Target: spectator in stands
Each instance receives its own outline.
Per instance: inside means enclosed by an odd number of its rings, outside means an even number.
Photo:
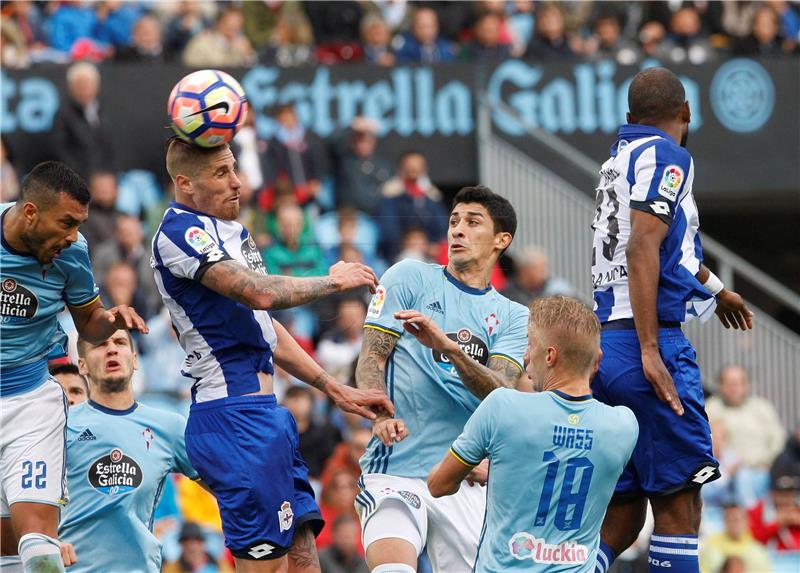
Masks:
[[[311,26],[301,10],[297,9],[281,13],[275,25],[268,43],[258,48],[258,58],[261,63],[276,64],[282,67],[291,67],[315,63],[315,53]],[[244,8],[265,4],[254,2],[246,2]],[[283,3],[282,6],[294,5],[291,3]]]
[[[452,61],[456,58],[454,48],[450,42],[439,35],[439,21],[437,13],[432,8],[418,7],[414,12],[411,29],[401,37],[401,42],[396,51],[396,56],[398,63],[422,63],[429,64]]]
[[[709,573],[719,571],[726,560],[732,557],[738,557],[743,560],[746,571],[761,572],[767,572],[771,570],[770,560],[764,546],[754,539],[749,529],[748,516],[744,507],[736,504],[729,504],[724,509],[724,531],[710,536],[703,541],[699,558],[701,570]]]
[[[769,498],[761,501],[749,511],[750,527],[755,539],[776,551],[778,556],[784,552],[800,556],[800,508],[800,475],[774,475],[771,481],[771,488]]]
[[[244,20],[241,10],[233,5],[228,5],[220,10],[214,28],[202,31],[191,40],[186,47],[183,54],[183,61],[185,65],[192,67],[243,67],[255,62],[255,53],[243,31]]]
[[[666,31],[664,26],[656,20],[652,20],[645,23],[640,30],[638,36],[639,45],[644,56],[648,58],[665,58],[665,45]]]
[[[512,284],[502,291],[503,295],[514,301],[527,306],[534,300],[542,297],[560,295],[573,296],[574,290],[570,284],[563,279],[551,277],[549,267],[549,257],[543,250],[532,248],[522,253],[517,264],[517,271]]]
[[[135,24],[142,14],[142,10],[138,2],[125,2],[121,0],[104,0],[97,3],[95,10],[97,20],[93,36],[100,42],[117,48],[130,45],[132,41],[132,32]]]
[[[795,2],[791,4],[785,0],[770,0],[766,3],[775,10],[780,20],[781,24],[781,30],[780,34],[789,41],[796,47],[797,43],[800,42],[800,9]]]
[[[70,166],[85,178],[95,171],[103,169],[112,169],[114,160],[112,133],[99,99],[101,83],[100,73],[94,65],[88,62],[78,62],[66,69],[68,97],[59,108],[54,120],[53,137],[56,158]]]
[[[176,13],[170,19],[167,24],[165,36],[168,50],[175,54],[181,54],[192,38],[198,35],[204,30],[210,27],[210,23],[205,17],[203,13],[203,3],[198,0],[181,0],[177,5]]]
[[[800,423],[798,423],[793,433],[789,437],[783,450],[777,457],[773,463],[771,471],[774,477],[781,475],[789,475],[800,476]]]
[[[164,365],[180,365],[186,357],[186,353],[182,348],[178,340],[167,309],[163,308],[160,312],[147,320],[150,331],[146,337],[142,337],[139,349],[140,353],[139,358],[144,378],[144,387],[143,391],[152,397],[167,401],[177,408],[179,403],[189,399],[190,380],[181,374],[181,368],[165,368]]]
[[[701,19],[697,9],[691,6],[685,6],[674,13],[670,20],[670,33],[663,47],[663,52],[672,63],[678,64],[682,63],[703,64],[716,59],[716,53],[711,46],[703,31]]]
[[[781,32],[779,16],[771,6],[763,5],[755,12],[752,23],[751,33],[746,37],[740,40],[735,47],[735,52],[739,55],[773,57],[792,52],[796,46],[794,42],[781,36]]]
[[[161,297],[154,282],[152,270],[150,265],[151,251],[150,245],[145,241],[141,220],[137,217],[122,213],[116,217],[114,240],[109,240],[96,245],[93,249],[92,261],[96,281],[102,284],[109,269],[114,265],[120,262],[126,262],[137,271],[138,279],[138,289],[147,302],[147,308],[153,311],[160,307]]]
[[[321,179],[325,176],[324,161],[321,142],[313,133],[307,130],[299,120],[293,105],[288,104],[279,107],[276,114],[277,128],[275,134],[268,142],[266,152],[262,157],[261,170],[264,176],[265,193],[274,193],[274,188],[278,180],[287,181],[293,188],[298,202],[301,206],[314,199],[319,191]],[[261,197],[271,205],[271,200]],[[268,205],[262,202],[263,208]]]
[[[359,461],[365,452],[367,446],[372,437],[372,432],[370,428],[361,426],[352,430],[347,440],[338,444],[333,453],[328,459],[320,477],[320,481],[323,487],[327,486],[333,476],[342,471],[347,471],[355,477],[361,476],[361,470]]]
[[[0,21],[0,63],[4,69],[22,69],[28,67],[30,63],[30,59],[24,35],[15,21],[4,15]]]
[[[510,57],[510,45],[501,41],[501,18],[495,12],[483,12],[478,18],[473,26],[473,39],[462,47],[459,55],[459,59],[470,62],[491,61]]]
[[[363,324],[366,317],[366,305],[362,299],[354,298],[344,298],[338,302],[335,327],[324,334],[317,347],[317,358],[324,369],[330,374],[336,377],[341,383],[346,383],[351,363],[359,354],[363,337]]]
[[[304,234],[304,228],[305,222],[303,213],[299,206],[290,202],[285,202],[276,208],[276,215],[278,231],[277,236],[273,237],[273,243],[264,250],[263,255],[265,264],[271,273],[292,276],[320,276],[328,273],[321,251],[313,239],[313,234],[309,233]]]
[[[299,2],[286,1],[278,2],[270,2],[256,1],[256,2],[242,2],[242,10],[244,18],[244,32],[254,49],[258,51],[272,43],[274,39],[276,29],[281,18],[287,14],[300,13],[307,26],[308,22],[302,14],[302,9]]]
[[[396,59],[391,46],[391,31],[389,27],[377,12],[373,12],[365,15],[360,24],[361,39],[363,45],[365,62],[385,66],[391,66],[395,64]]]
[[[143,63],[165,63],[171,59],[171,54],[166,51],[162,39],[162,29],[161,24],[153,14],[144,14],[135,23],[132,33],[132,40],[130,45],[122,46],[116,52],[115,59],[122,62]]]
[[[412,227],[419,227],[425,230],[428,240],[434,244],[444,238],[447,231],[447,219],[448,213],[442,201],[441,192],[433,185],[428,176],[428,168],[426,158],[416,150],[402,154],[399,160],[397,175],[386,183],[382,188],[383,198],[379,207],[377,221],[381,231],[380,247],[382,256],[388,261],[393,261],[400,251],[401,242],[406,230]]]
[[[186,522],[181,529],[179,540],[181,548],[181,554],[178,560],[164,565],[163,573],[228,573],[233,571],[228,564],[223,561],[217,561],[208,551],[206,545],[206,533],[200,525],[192,522]]]
[[[61,385],[68,400],[70,407],[85,402],[89,397],[89,387],[86,378],[81,374],[77,365],[68,362],[53,365],[49,367],[49,373]]]
[[[17,171],[14,165],[14,159],[5,137],[0,137],[0,202],[7,202],[14,201],[18,198],[19,192],[19,181],[17,175]]]
[[[348,0],[333,2],[302,2],[302,7],[313,29],[313,35],[318,46],[326,47],[338,44],[353,45],[359,42],[359,26],[362,16],[361,2]]]
[[[711,423],[720,422],[725,428],[728,445],[741,461],[744,467],[754,472],[753,479],[763,483],[761,491],[766,491],[767,471],[775,458],[785,445],[786,433],[778,415],[772,405],[763,398],[751,395],[749,377],[745,367],[735,364],[725,367],[719,372],[718,383],[719,395],[710,398],[705,407]]]
[[[337,428],[326,421],[317,421],[314,417],[314,395],[308,386],[295,385],[288,388],[284,396],[283,404],[291,413],[295,420],[300,438],[300,453],[308,467],[309,475],[313,478],[319,478],[325,462],[333,452],[336,445],[341,439],[340,433]]]
[[[319,552],[320,569],[326,573],[368,573],[369,569],[363,557],[359,551],[360,529],[358,522],[353,516],[344,514],[336,518],[332,525],[332,544]]]
[[[316,540],[318,549],[322,549],[331,545],[333,541],[333,524],[341,515],[356,517],[355,508],[355,497],[357,493],[356,477],[346,470],[342,470],[335,473],[323,489],[320,504],[321,515],[325,521],[325,526]],[[359,538],[358,553],[363,555],[363,549]]]
[[[425,262],[433,262],[436,249],[436,245],[431,244],[424,229],[420,227],[408,227],[405,231],[403,236],[399,253],[395,259],[399,261],[409,259]]]
[[[88,180],[91,201],[89,207],[89,217],[86,222],[81,225],[80,230],[89,244],[90,253],[93,255],[95,251],[103,242],[113,239],[116,231],[116,221],[120,213],[116,208],[116,203],[118,196],[117,178],[113,172],[104,170],[93,172]]]
[[[335,139],[332,148],[334,170],[336,185],[336,207],[351,207],[370,215],[376,214],[381,197],[380,188],[391,176],[391,164],[376,153],[378,124],[374,121],[365,117],[356,117],[351,124],[350,129],[341,136]]]
[[[8,20],[19,31],[20,37],[26,50],[32,57],[31,59],[35,58],[36,54],[46,49],[47,45],[47,37],[44,30],[41,12],[38,6],[30,0],[19,0],[8,3],[8,10],[4,5],[4,20]]]
[[[611,59],[622,65],[632,65],[638,60],[639,56],[638,46],[630,40],[622,36],[620,22],[614,11],[600,13],[594,22],[594,35],[584,43],[584,54],[595,60],[604,59]]]
[[[146,300],[142,293],[138,289],[138,278],[136,270],[129,264],[125,262],[118,262],[111,266],[106,274],[105,281],[100,284],[100,295],[107,309],[108,308],[124,304],[133,307],[139,315],[144,317],[150,315]],[[133,334],[134,340],[138,341],[139,335]]]
[[[569,43],[566,33],[564,18],[561,8],[558,4],[543,4],[537,8],[536,13],[534,34],[525,52],[525,57],[538,60],[567,59],[574,56],[573,50]]]
[[[92,38],[97,24],[97,15],[90,5],[77,2],[62,2],[51,15],[45,27],[49,30],[49,43],[54,49],[66,54],[70,52],[77,41],[84,39]]]

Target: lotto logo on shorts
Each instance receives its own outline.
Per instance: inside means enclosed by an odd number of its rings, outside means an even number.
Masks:
[[[548,564],[582,564],[587,561],[589,553],[588,548],[573,541],[566,542],[559,544],[549,544],[543,539],[536,538],[526,532],[518,532],[507,542],[512,555],[518,560],[531,560],[537,563]]]
[[[691,482],[697,484],[704,484],[707,482],[717,479],[720,475],[718,468],[714,466],[705,466],[699,470],[694,473],[691,479]]]

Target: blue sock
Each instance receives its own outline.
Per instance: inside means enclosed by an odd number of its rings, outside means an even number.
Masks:
[[[616,557],[614,550],[601,539],[598,551],[596,564],[595,573],[606,573],[613,563]]]
[[[696,535],[677,535],[653,534],[651,538],[648,563],[649,562],[649,573],[699,573],[698,552],[698,539]]]

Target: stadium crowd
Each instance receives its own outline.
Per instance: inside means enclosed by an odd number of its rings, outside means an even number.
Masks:
[[[666,63],[702,64],[726,53],[772,57],[797,53],[800,40],[800,12],[795,1],[606,2],[548,2],[489,0],[474,2],[447,2],[392,0],[330,2],[262,1],[241,2],[185,1],[15,1],[2,3],[2,66],[19,69],[42,62],[68,62],[78,60],[156,63],[175,61],[194,67],[233,67],[257,64],[288,66],[361,62],[390,66],[399,63],[473,62],[509,57],[524,57],[532,59],[613,58],[621,64],[631,64],[652,56]]]
[[[106,305],[130,304],[149,322],[150,335],[136,337],[141,362],[134,384],[141,401],[187,414],[190,384],[179,372],[184,356],[152,278],[150,240],[172,190],[159,187],[151,173],[117,173],[99,96],[102,73],[90,61],[182,62],[190,66],[300,65],[318,63],[368,62],[382,65],[406,62],[475,61],[513,56],[534,58],[614,58],[624,65],[652,55],[665,61],[703,63],[725,52],[774,56],[799,53],[800,5],[787,2],[474,2],[409,2],[399,1],[363,2],[4,2],[2,9],[2,66],[23,67],[45,62],[75,63],[66,69],[69,91],[57,117],[53,134],[56,156],[87,178],[92,198],[89,220],[80,229],[88,241],[97,282]],[[252,231],[269,272],[295,276],[318,276],[337,260],[366,262],[380,275],[390,264],[406,258],[444,262],[449,194],[430,181],[425,155],[409,149],[388,158],[377,153],[377,123],[358,116],[349,127],[324,142],[303,127],[291,105],[276,111],[279,130],[270,140],[259,139],[251,120],[233,140],[243,185],[241,222]],[[750,384],[745,367],[730,364],[720,371],[716,386],[708,383],[707,407],[723,478],[705,487],[701,565],[704,573],[779,570],[800,560],[800,428],[785,429],[774,409]],[[367,422],[336,410],[324,395],[276,369],[276,396],[296,417],[302,448],[327,525],[318,539],[323,572],[366,572],[354,503],[360,458],[372,434]],[[167,483],[154,527],[164,541],[165,571],[228,571],[232,569],[223,549],[216,502],[188,478],[176,476]],[[275,314],[303,347],[342,382],[352,384],[367,309],[365,292]],[[494,273],[493,286],[522,305],[551,294],[576,294],[570,284],[549,274],[548,253],[529,247],[504,260]],[[0,194],[3,202],[15,200],[22,175],[4,142]],[[74,365],[53,364],[72,401],[85,400],[89,389]],[[647,571],[647,540],[623,555],[616,568],[629,571]],[[65,329],[74,331],[64,314]]]

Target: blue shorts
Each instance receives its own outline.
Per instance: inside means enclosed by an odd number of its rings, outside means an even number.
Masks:
[[[307,522],[317,535],[324,524],[308,478],[307,468],[299,453],[299,438],[295,422],[290,412],[277,404],[274,394],[225,398],[192,405],[185,433],[186,447],[190,462],[201,478],[213,491],[218,501],[226,545],[236,557],[247,559],[273,559],[283,556],[290,548],[296,528]]]
[[[616,486],[615,495],[666,495],[693,486],[700,486],[720,477],[717,460],[713,456],[710,426],[705,412],[700,370],[696,362],[695,350],[679,328],[662,328],[659,332],[659,349],[667,369],[671,375],[684,409],[684,416],[677,416],[667,404],[659,399],[643,373],[640,347],[635,329],[623,330],[604,330],[601,334],[601,346],[603,353],[598,372],[591,383],[594,397],[610,406],[625,405],[633,411],[639,424],[639,437],[631,458]]]

